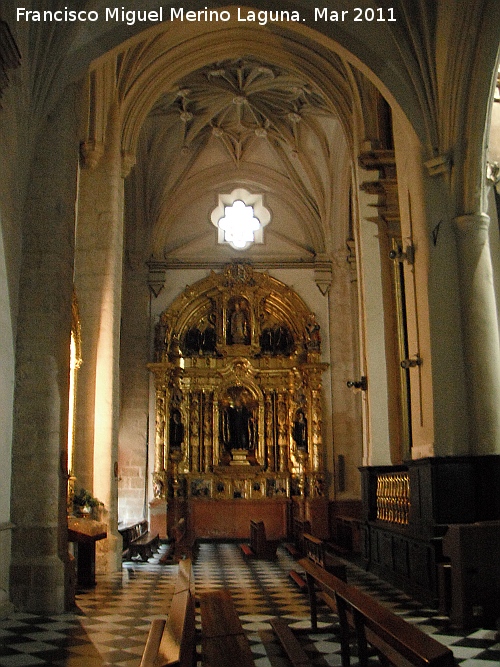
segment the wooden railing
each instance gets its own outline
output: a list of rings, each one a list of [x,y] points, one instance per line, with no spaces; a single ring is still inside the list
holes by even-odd
[[[383,521],[400,525],[408,525],[409,521],[410,501],[410,481],[408,472],[395,472],[393,473],[379,474],[377,478],[376,504],[377,512],[377,520]]]

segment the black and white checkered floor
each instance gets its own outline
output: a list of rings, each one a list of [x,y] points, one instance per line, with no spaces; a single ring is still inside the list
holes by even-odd
[[[18,612],[0,621],[0,667],[24,667],[39,665],[51,665],[65,667],[138,666],[151,619],[167,615],[177,571],[176,565],[161,566],[158,562],[161,552],[147,563],[126,562],[121,573],[99,577],[97,587],[91,591],[78,594],[76,613],[45,617]],[[273,636],[267,621],[275,615],[283,616],[295,630],[306,652],[315,666],[340,666],[340,647],[334,632],[336,618],[326,610],[320,618],[320,628],[316,634],[310,631],[308,600],[289,579],[288,572],[297,565],[281,547],[277,561],[245,560],[237,544],[215,543],[201,543],[194,564],[197,593],[222,586],[231,590],[244,627],[248,634],[257,667],[286,667],[290,665]],[[465,636],[450,629],[448,619],[439,615],[435,610],[425,608],[386,584],[352,565],[348,565],[349,581],[361,586],[396,611],[451,648],[460,667],[492,667],[500,664],[500,642],[493,631],[478,629]]]

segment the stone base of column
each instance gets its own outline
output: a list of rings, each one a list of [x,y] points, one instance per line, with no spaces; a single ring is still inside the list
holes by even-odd
[[[0,618],[3,618],[8,615],[14,611],[14,605],[9,601],[8,595],[6,591],[0,588]]]
[[[20,564],[11,563],[11,599],[15,601],[15,606],[17,610],[47,615],[64,613],[67,609],[66,585],[67,581],[66,570],[70,561],[63,563],[58,556],[45,557],[38,553],[35,560],[26,560]]]
[[[123,540],[119,533],[111,533],[108,526],[108,538],[96,542],[96,574],[108,574],[120,571],[122,567],[122,562]]]
[[[151,532],[159,534],[160,539],[167,539],[167,500],[157,499],[152,500],[149,504],[150,515],[149,524],[149,528]]]

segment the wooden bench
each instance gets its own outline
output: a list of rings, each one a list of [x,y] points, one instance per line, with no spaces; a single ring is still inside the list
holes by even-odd
[[[312,667],[312,664],[303,649],[301,645],[284,619],[276,617],[269,621],[273,629],[288,657],[293,666],[294,667]]]
[[[304,534],[311,534],[311,524],[309,520],[304,520],[295,518],[292,525],[293,529],[294,544],[298,551],[303,555],[305,555],[304,538]]]
[[[159,547],[159,534],[148,530],[148,523],[146,519],[139,522],[125,528],[120,528],[119,531],[123,539],[123,548],[122,557],[127,560],[131,559],[135,556],[140,556],[143,561],[147,561]]]
[[[289,575],[291,579],[298,587],[302,592],[307,592],[307,583],[303,576],[295,570],[290,570]]]
[[[361,549],[361,540],[362,520],[353,516],[339,515],[335,515],[332,520],[333,526],[334,541],[331,545],[334,551],[340,554],[347,554],[360,553]]]
[[[317,613],[316,586],[323,592],[325,601],[335,600],[340,620],[342,667],[350,667],[350,650],[349,639],[353,628],[357,639],[359,663],[360,667],[368,667],[368,645],[372,646],[380,657],[382,664],[400,667],[456,667],[452,651],[418,628],[395,614],[358,588],[348,584],[307,558],[302,558],[299,563],[306,573],[310,598],[311,624],[313,630],[317,630]]]
[[[223,588],[200,594],[200,611],[201,615],[203,663],[204,667],[252,667],[256,667],[248,640],[243,629],[234,605],[230,592]]]
[[[310,560],[326,570],[344,581],[347,581],[346,570],[346,564],[327,551],[327,547],[324,541],[310,534],[305,533],[303,539],[305,554]]]
[[[284,546],[290,555],[295,559],[302,557],[305,553],[303,541],[303,537],[305,533],[311,533],[311,526],[309,521],[295,518],[292,523],[292,532],[291,536],[293,541],[285,543]]]
[[[266,559],[275,559],[277,556],[276,552],[280,540],[268,540],[266,536],[265,526],[263,521],[252,521],[250,523],[250,547],[255,554],[257,558]]]
[[[194,578],[191,561],[187,559],[179,562],[179,568],[173,597],[167,619],[154,619],[151,624],[141,662],[139,667],[165,667],[169,666],[182,667],[196,667],[195,610]]]
[[[303,538],[303,543],[306,555],[310,560],[334,575],[345,581],[347,580],[346,565],[334,556],[327,552],[325,543],[320,539],[315,537],[310,534],[304,533]],[[291,570],[288,574],[301,591],[307,591],[307,583],[302,575],[295,570]]]
[[[239,545],[245,557],[254,557],[262,559],[275,559],[277,556],[276,551],[280,541],[278,540],[267,540],[264,522],[251,520],[250,525],[250,544],[242,543]]]

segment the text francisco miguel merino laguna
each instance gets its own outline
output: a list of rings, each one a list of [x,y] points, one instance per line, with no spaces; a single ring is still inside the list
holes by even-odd
[[[95,22],[103,19],[107,21],[121,22],[131,25],[140,22],[186,21],[191,22],[227,22],[235,19],[240,22],[254,22],[264,26],[268,21],[293,22],[306,21],[300,15],[298,11],[278,10],[265,10],[257,11],[236,7],[236,16],[232,10],[217,10],[205,8],[198,10],[186,10],[181,7],[164,8],[160,6],[155,10],[128,10],[123,7],[107,7],[100,13],[96,10],[74,10],[67,7],[59,10],[33,10],[22,7],[17,7],[17,21],[40,22]],[[395,21],[393,8],[364,9],[357,7],[352,9],[351,14],[348,10],[336,11],[325,8],[313,8],[314,20],[319,21],[342,22],[347,20],[360,21]]]

